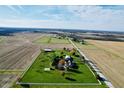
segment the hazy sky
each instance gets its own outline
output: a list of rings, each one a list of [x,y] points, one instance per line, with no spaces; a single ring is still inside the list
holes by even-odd
[[[40,6],[19,6],[5,6],[1,5],[0,8],[0,27],[32,27],[51,28],[59,28],[78,29],[86,29],[101,30],[120,31],[124,31],[124,6],[119,5],[117,6],[77,6],[48,6],[44,5]]]

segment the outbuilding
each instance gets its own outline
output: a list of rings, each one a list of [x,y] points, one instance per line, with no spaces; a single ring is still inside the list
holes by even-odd
[[[47,52],[51,52],[54,51],[50,48],[45,48],[44,51]]]

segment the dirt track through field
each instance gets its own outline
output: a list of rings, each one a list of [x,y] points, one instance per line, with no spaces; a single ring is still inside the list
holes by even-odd
[[[112,83],[115,87],[124,87],[124,58],[123,60],[124,56],[124,42],[119,42],[103,41],[91,40],[87,40],[88,43],[89,41],[89,45],[78,45],[78,46],[92,61],[96,63],[96,64],[101,70],[104,74]]]

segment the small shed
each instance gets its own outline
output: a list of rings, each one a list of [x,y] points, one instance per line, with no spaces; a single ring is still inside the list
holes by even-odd
[[[54,51],[50,48],[45,48],[44,51],[47,52],[51,52]]]
[[[50,71],[50,68],[44,68],[44,71]]]

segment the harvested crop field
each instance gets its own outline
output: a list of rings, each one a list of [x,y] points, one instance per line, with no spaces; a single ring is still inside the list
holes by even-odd
[[[10,83],[15,82],[15,81],[26,68],[31,64],[32,64],[33,60],[36,58],[40,51],[40,46],[38,45],[32,44],[32,41],[43,36],[44,34],[27,33],[15,33],[14,35],[10,36],[1,36],[4,38],[4,42],[0,43],[0,75],[1,75],[0,79],[1,83],[0,87],[9,87]],[[13,75],[15,75],[13,76],[17,78],[16,79],[12,79]],[[4,78],[5,75],[5,80]],[[8,82],[6,83],[3,82]],[[7,77],[9,78],[6,78]]]
[[[24,46],[20,46],[13,50],[9,51],[6,52],[0,55],[0,70],[24,70],[25,66],[28,64],[30,64],[30,60],[32,60],[34,53],[38,51],[40,49],[36,46],[32,45],[22,45]]]
[[[9,87],[13,84],[12,83],[14,80],[15,78],[16,80],[17,76],[16,74],[0,74],[0,87]]]
[[[87,57],[93,61],[103,73],[111,82],[115,87],[124,87],[124,70],[123,72],[124,68],[124,42],[120,42],[106,41],[90,40],[86,40],[87,42],[88,43],[84,45],[78,44],[76,43],[77,46],[85,53]]]

